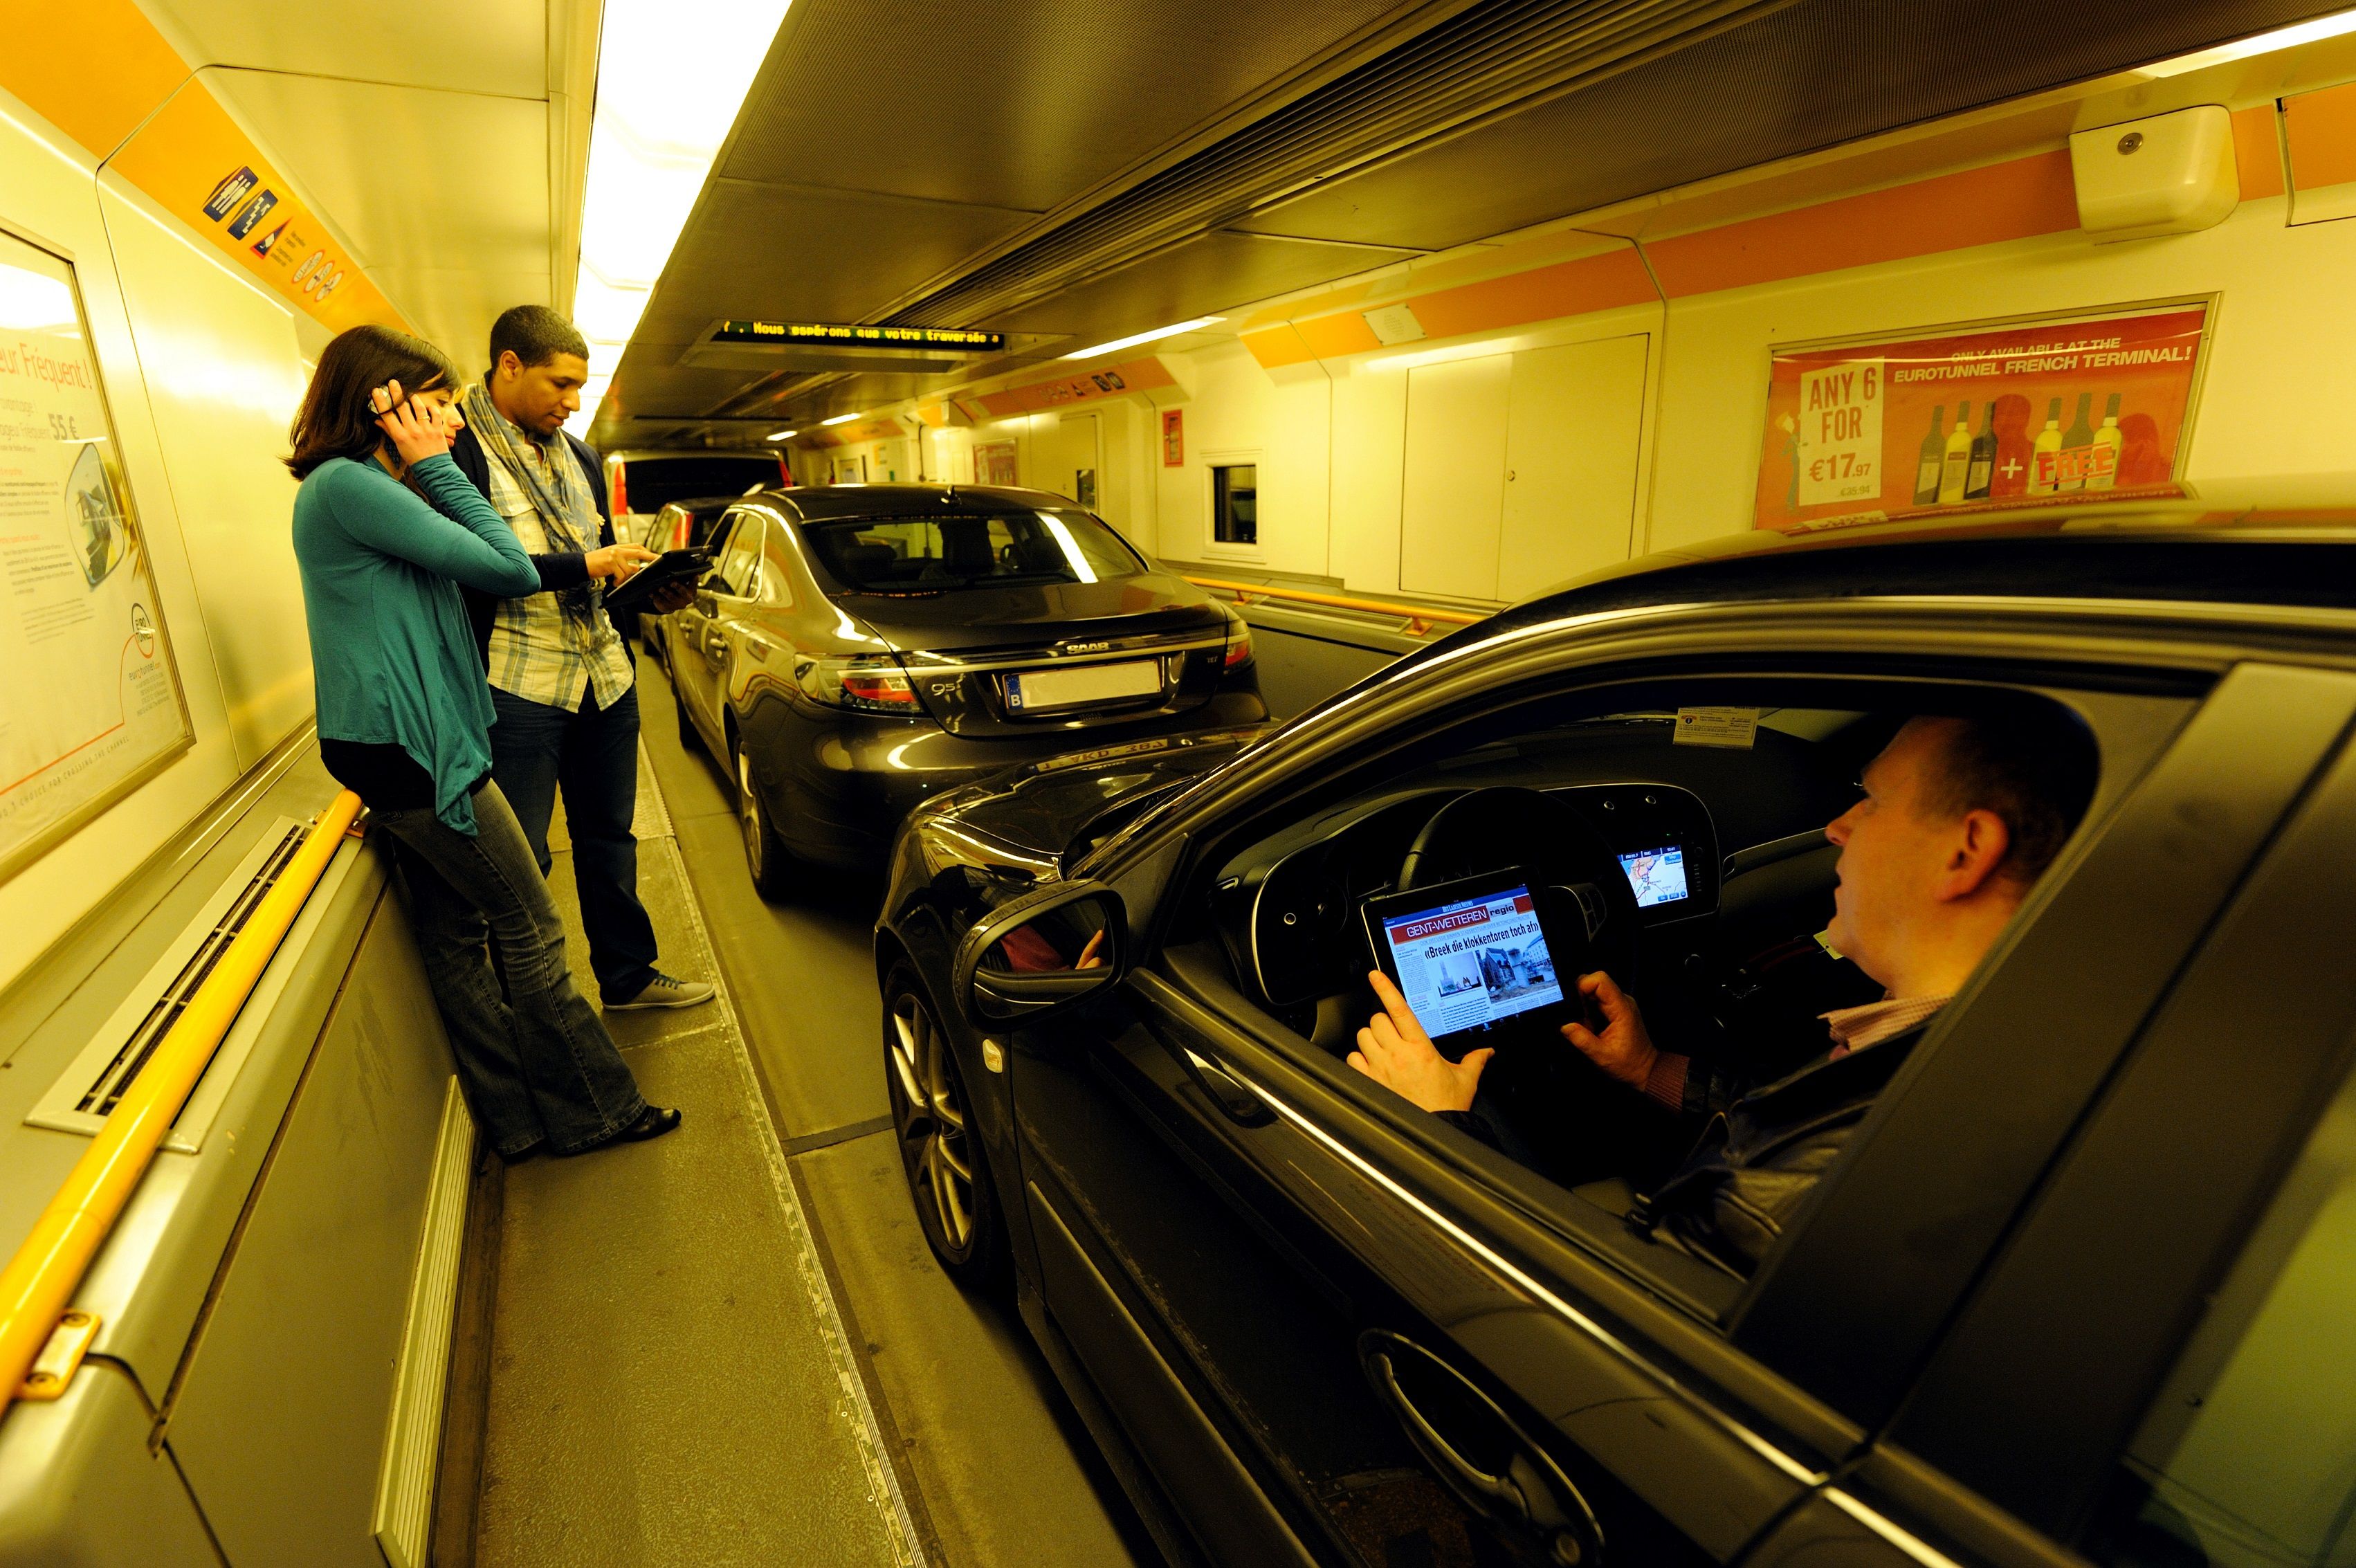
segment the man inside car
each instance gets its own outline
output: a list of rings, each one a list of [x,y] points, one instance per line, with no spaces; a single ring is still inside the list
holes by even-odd
[[[1825,830],[1837,847],[1836,915],[1823,940],[1886,990],[1881,1001],[1824,1014],[1829,1049],[1800,1070],[1765,1085],[1655,1047],[1635,1001],[1601,971],[1578,981],[1603,1026],[1566,1023],[1562,1036],[1631,1093],[1676,1119],[1663,1131],[1681,1142],[1698,1136],[1677,1170],[1639,1206],[1655,1233],[1738,1274],[1751,1272],[1929,1025],[1977,966],[2073,829],[2092,790],[2081,739],[2048,724],[1929,715],[1909,720],[1863,772],[1864,798]],[[1378,971],[1369,977],[1383,1007],[1358,1034],[1350,1066],[1494,1146],[1502,1140],[1474,1110],[1475,1092],[1493,1049],[1475,1049],[1453,1063],[1436,1049],[1395,985]]]

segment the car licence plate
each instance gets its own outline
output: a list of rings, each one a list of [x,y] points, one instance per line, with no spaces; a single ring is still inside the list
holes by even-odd
[[[1010,674],[1004,677],[1005,701],[1010,713],[1030,714],[1125,698],[1161,694],[1162,678],[1159,660],[1144,660]]]

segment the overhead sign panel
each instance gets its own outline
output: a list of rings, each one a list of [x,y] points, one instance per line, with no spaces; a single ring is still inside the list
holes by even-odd
[[[955,328],[730,320],[722,323],[710,338],[710,342],[790,348],[810,347],[957,353],[984,355],[1003,352],[1007,344],[1004,333]]]

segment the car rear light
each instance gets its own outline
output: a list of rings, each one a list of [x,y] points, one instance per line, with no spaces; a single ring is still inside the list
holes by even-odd
[[[923,711],[909,678],[889,656],[826,657],[812,660],[800,673],[799,683],[806,695],[821,703],[851,711],[914,715]]]
[[[612,465],[609,502],[610,514],[617,516],[626,514],[628,510],[626,493],[626,465],[617,461]]]
[[[1239,618],[1230,620],[1222,671],[1232,671],[1250,662],[1255,655],[1249,627]]]

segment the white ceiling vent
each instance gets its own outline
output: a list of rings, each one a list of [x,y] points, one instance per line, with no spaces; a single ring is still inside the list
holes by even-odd
[[[123,1003],[25,1118],[28,1125],[93,1136],[307,838],[308,826],[284,816],[276,821],[128,995]],[[231,1030],[181,1111],[162,1147],[189,1154],[197,1152],[252,1043],[251,1031]]]
[[[2207,105],[2074,134],[2071,138],[2072,163],[2081,228],[2099,241],[2115,241],[2197,231],[2217,224],[2232,212],[2241,199],[2231,118],[2224,107]]]

